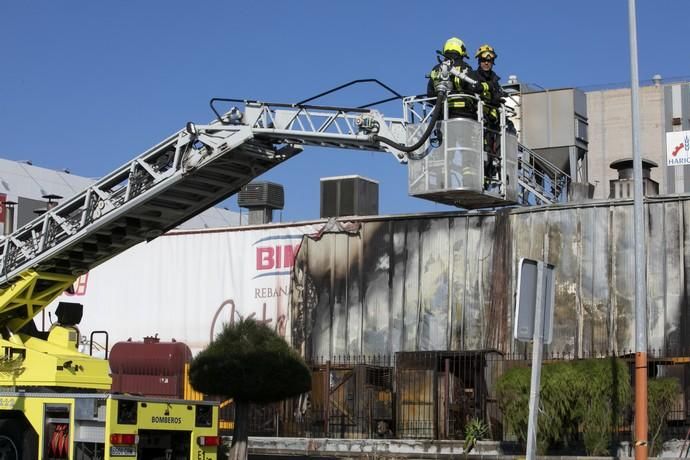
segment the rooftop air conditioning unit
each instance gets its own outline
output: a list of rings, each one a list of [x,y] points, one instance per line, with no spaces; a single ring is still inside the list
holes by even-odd
[[[249,209],[249,216],[248,221],[249,225],[255,225],[269,223],[273,220],[273,209],[283,209],[284,205],[284,189],[282,185],[271,182],[263,181],[261,182],[252,182],[244,186],[240,191],[238,195],[238,206]]]
[[[321,218],[348,216],[357,216],[378,215],[378,182],[364,177],[354,175],[348,176],[322,178],[320,182],[321,186],[321,204],[320,214]]]

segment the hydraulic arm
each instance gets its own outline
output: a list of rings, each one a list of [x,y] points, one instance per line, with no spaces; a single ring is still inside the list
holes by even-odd
[[[406,153],[373,139],[373,132],[399,142],[406,141],[405,123],[400,119],[389,119],[372,110],[274,104],[247,102],[243,113],[234,109],[208,125],[189,125],[100,180],[87,189],[6,237],[0,247],[0,330],[16,333],[81,274],[142,241],[152,239],[239,191],[241,187],[273,167],[299,153],[304,145],[311,145],[390,152],[401,162],[407,161]]]
[[[268,170],[299,153],[305,145],[386,152],[402,163],[423,158],[430,148],[427,141],[440,115],[445,96],[445,90],[431,111],[429,102],[420,110],[414,110],[415,98],[405,98],[405,118],[388,118],[376,110],[287,104],[274,104],[232,99],[213,99],[210,104],[218,118],[207,125],[190,124],[98,181],[82,192],[7,236],[0,246],[0,333],[6,335],[19,331],[81,274],[142,241],[152,239],[239,191],[241,187]],[[214,106],[220,101],[239,105],[222,114]]]

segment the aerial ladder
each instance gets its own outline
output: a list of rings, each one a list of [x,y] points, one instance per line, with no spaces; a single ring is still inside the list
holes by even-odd
[[[49,331],[38,331],[33,319],[84,273],[140,242],[151,240],[238,192],[241,188],[265,172],[300,153],[306,145],[390,153],[399,163],[408,163],[410,193],[415,196],[467,208],[562,202],[569,178],[517,142],[515,135],[506,131],[506,112],[502,110],[500,176],[489,190],[484,182],[483,118],[448,120],[444,93],[436,99],[419,96],[403,98],[403,118],[390,118],[369,107],[349,108],[301,104],[280,104],[238,99],[211,99],[211,107],[217,117],[206,125],[191,123],[98,181],[85,190],[5,237],[0,244],[0,391],[0,443],[29,445],[30,455],[43,458],[91,458],[132,457],[148,446],[165,441],[168,449],[213,460],[218,408],[212,406],[163,403],[107,393],[111,383],[107,361],[78,352],[80,304],[61,304],[57,310],[58,320]],[[190,441],[168,426],[178,419],[195,441]],[[218,104],[235,104],[228,111],[218,111]],[[52,445],[66,445],[58,453]]]

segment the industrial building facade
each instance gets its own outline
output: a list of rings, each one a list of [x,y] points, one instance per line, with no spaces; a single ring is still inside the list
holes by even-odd
[[[690,84],[687,80],[665,82],[658,76],[653,80],[640,86],[640,148],[642,157],[655,163],[659,166],[651,171],[652,179],[659,183],[659,191],[660,195],[690,193],[690,167],[682,165],[667,166],[666,155],[666,132],[690,130]],[[605,199],[609,197],[609,181],[616,178],[616,172],[609,167],[612,162],[624,158],[632,158],[631,104],[630,88],[613,88],[586,91],[589,132],[588,157],[588,178],[590,183],[595,184],[594,199]]]
[[[379,425],[394,431],[381,437],[461,439],[466,422],[473,416],[489,421],[494,439],[512,439],[497,401],[496,380],[512,367],[529,366],[530,346],[513,339],[517,274],[521,258],[545,260],[555,266],[555,298],[552,343],[545,347],[545,358],[551,362],[581,358],[617,356],[625,360],[634,354],[634,246],[632,201],[620,199],[495,211],[355,219],[359,230],[325,234],[318,240],[305,237],[293,265],[290,310],[292,342],[315,368],[309,420],[319,427],[304,428],[296,422],[297,435],[336,437],[377,437]],[[652,375],[677,378],[681,391],[668,416],[677,425],[665,437],[683,436],[690,388],[690,353],[688,295],[690,272],[690,196],[646,199],[648,344]],[[629,439],[631,423],[626,418],[616,430],[620,439]],[[291,426],[292,416],[281,412],[284,426]]]

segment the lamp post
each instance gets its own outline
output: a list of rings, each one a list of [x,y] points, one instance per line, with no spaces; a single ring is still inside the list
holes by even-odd
[[[628,0],[630,53],[631,71],[631,99],[634,199],[635,284],[635,405],[634,454],[636,460],[646,460],[648,456],[648,447],[647,443],[648,429],[647,378],[647,349],[646,268],[645,253],[646,255],[642,176],[642,165],[640,153],[639,130],[640,121],[639,110],[639,89],[637,47],[635,0]]]

